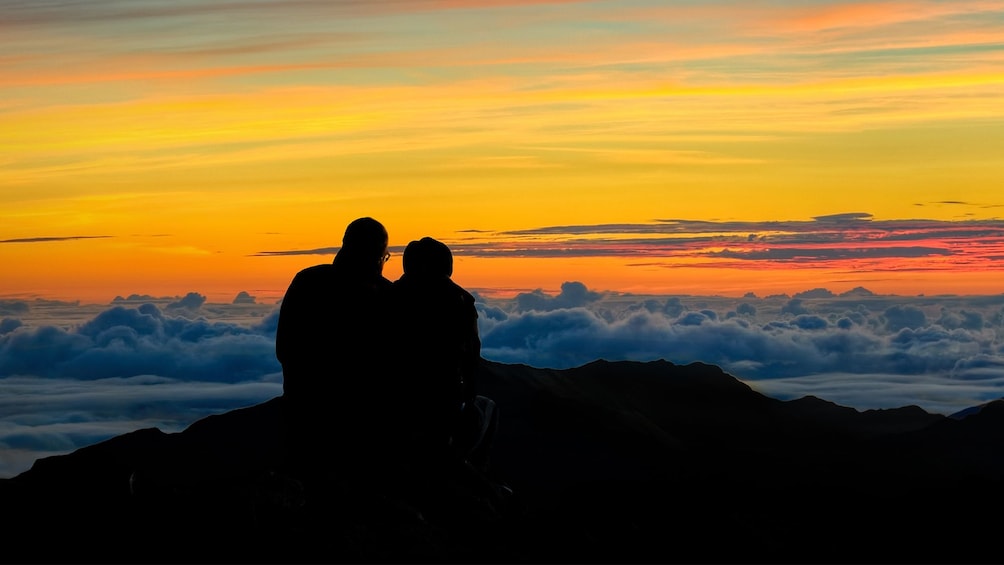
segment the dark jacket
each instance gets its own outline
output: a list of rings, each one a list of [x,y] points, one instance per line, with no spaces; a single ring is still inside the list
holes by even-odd
[[[447,277],[418,277],[407,273],[392,284],[390,304],[397,322],[392,335],[396,360],[397,387],[404,391],[402,410],[409,415],[414,432],[424,434],[428,441],[441,444],[448,441],[457,423],[463,403],[470,403],[477,393],[481,346],[477,323],[478,316],[472,295]]]
[[[281,303],[276,338],[276,355],[282,366],[284,429],[288,445],[298,456],[311,457],[316,453],[323,457],[331,455],[330,447],[358,451],[366,448],[381,419],[373,407],[380,393],[381,360],[387,356],[385,301],[391,282],[377,273],[361,274],[358,270],[341,267],[336,263],[306,267],[295,275]]]

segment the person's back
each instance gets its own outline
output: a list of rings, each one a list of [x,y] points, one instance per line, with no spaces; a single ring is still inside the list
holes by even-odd
[[[474,297],[452,280],[452,254],[446,245],[429,237],[409,243],[404,253],[404,274],[393,283],[391,304],[395,315],[394,347],[399,361],[396,365],[398,387],[403,390],[401,411],[409,420],[408,430],[416,449],[432,454],[467,449],[457,445],[465,431],[463,417],[475,413],[481,348]],[[468,429],[480,423],[468,423]],[[491,402],[481,397],[480,403]]]
[[[373,408],[373,399],[380,394],[374,367],[385,352],[386,321],[382,305],[391,282],[381,275],[387,247],[387,232],[380,223],[370,218],[361,218],[349,224],[341,246],[332,263],[305,268],[294,277],[281,303],[276,338],[276,355],[283,368],[283,425],[290,466],[298,473],[315,470],[333,458],[343,470],[356,465],[358,459],[365,459],[373,441],[369,436],[380,423]]]

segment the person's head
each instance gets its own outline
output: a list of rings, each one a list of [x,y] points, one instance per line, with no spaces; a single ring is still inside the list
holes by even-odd
[[[447,245],[431,237],[423,237],[422,239],[410,242],[405,249],[403,257],[403,269],[405,274],[421,277],[451,277],[453,270],[453,254]]]
[[[342,245],[335,257],[336,262],[357,268],[372,269],[380,272],[387,257],[388,234],[384,226],[376,220],[370,217],[362,217],[353,221],[347,226],[342,239]]]

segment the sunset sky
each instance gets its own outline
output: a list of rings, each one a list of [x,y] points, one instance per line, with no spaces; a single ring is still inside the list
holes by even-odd
[[[484,358],[561,370],[599,359],[713,363],[764,393],[785,400],[810,394],[860,410],[915,405],[947,415],[1002,396],[1004,387],[1004,4],[999,0],[851,2],[831,1],[237,0],[0,0],[0,477],[13,476],[44,455],[59,454],[146,426],[175,432],[205,416],[268,400],[281,392],[282,375],[273,348],[279,301],[297,270],[332,259],[348,222],[365,215],[388,227],[393,255],[384,274],[397,279],[404,245],[427,234],[447,242],[455,253],[455,280],[476,293]]]
[[[120,295],[180,296],[191,291],[228,303],[240,290],[274,303],[298,268],[330,259],[349,220],[370,215],[387,225],[394,253],[425,234],[447,241],[456,253],[456,281],[483,292],[558,291],[564,281],[580,281],[592,289],[658,294],[796,293],[821,286],[841,293],[859,285],[884,294],[1000,294],[1004,287],[1004,4],[995,0],[911,1],[672,1],[550,2],[527,0],[276,1],[0,0],[0,265],[0,299],[50,298],[105,303]],[[400,275],[400,256],[385,271],[391,279]]]

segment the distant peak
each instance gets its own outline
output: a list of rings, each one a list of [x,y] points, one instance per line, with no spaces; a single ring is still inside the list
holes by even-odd
[[[841,297],[856,297],[871,296],[875,296],[875,293],[861,286],[859,286],[854,288],[839,295]]]

